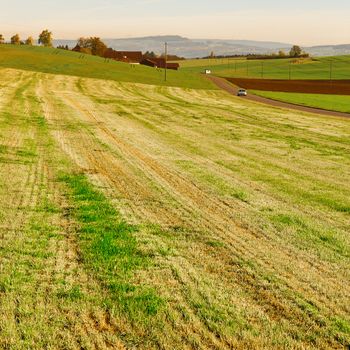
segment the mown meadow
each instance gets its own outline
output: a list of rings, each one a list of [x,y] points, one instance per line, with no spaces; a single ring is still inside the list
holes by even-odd
[[[33,69],[0,68],[0,309],[0,348],[7,349],[282,349],[340,349],[350,344],[349,294],[350,233],[350,131],[348,118],[333,118],[271,107],[247,101],[204,86],[197,90],[182,82],[187,87],[83,77],[81,67],[65,76],[65,65],[72,65],[70,55],[65,63],[63,54],[59,73],[47,74],[48,58],[39,53]]]

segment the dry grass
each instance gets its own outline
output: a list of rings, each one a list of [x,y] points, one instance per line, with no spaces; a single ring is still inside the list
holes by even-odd
[[[349,121],[285,111],[243,101],[216,91],[203,91],[28,73],[11,70],[2,70],[5,81],[1,89],[0,159],[1,201],[0,231],[2,235],[1,308],[5,310],[0,320],[1,344],[5,348],[112,348],[124,345],[131,348],[198,349],[339,349],[350,342],[349,276],[350,152]],[[130,278],[130,285],[153,288],[165,306],[150,318],[132,319],[117,306],[106,302],[114,295],[79,257],[82,253],[77,236],[81,222],[67,208],[79,206],[79,202],[69,196],[67,186],[55,179],[61,171],[82,173],[128,222],[138,227],[134,233],[139,253],[148,258],[148,264],[137,266]]]

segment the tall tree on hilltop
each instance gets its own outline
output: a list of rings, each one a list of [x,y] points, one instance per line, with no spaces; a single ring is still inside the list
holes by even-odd
[[[15,34],[15,35],[11,37],[11,44],[17,45],[21,45],[19,44],[21,43],[19,34]]]
[[[98,37],[94,37],[86,38],[82,37],[78,39],[77,47],[78,45],[80,48],[80,52],[90,53],[93,55],[99,56],[103,56],[105,52],[107,49],[107,47],[103,41]]]
[[[93,55],[102,56],[107,49],[107,47],[103,41],[98,37],[91,37],[90,39],[91,47],[91,51]]]
[[[30,36],[26,39],[25,44],[31,46],[34,44],[34,39]]]
[[[78,40],[77,45],[82,48],[87,48],[89,45],[89,38],[80,37]]]
[[[290,56],[293,57],[300,57],[302,53],[302,50],[299,45],[295,45],[291,48],[290,52]]]
[[[49,30],[44,30],[39,36],[39,38],[38,43],[41,44],[46,47],[52,47],[52,32],[47,31]]]
[[[4,36],[1,34],[0,35],[0,44],[4,44],[5,40]]]

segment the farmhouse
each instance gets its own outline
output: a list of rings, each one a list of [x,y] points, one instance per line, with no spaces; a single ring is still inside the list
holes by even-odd
[[[72,51],[77,52],[81,52],[81,47],[77,44],[72,50]]]
[[[180,66],[178,63],[172,63],[166,62],[164,58],[146,58],[139,62],[143,65],[144,65],[156,68],[165,68],[173,70],[178,70]]]
[[[104,52],[104,57],[107,58],[113,59],[119,61],[130,63],[140,63],[142,60],[143,56],[141,51],[117,51],[111,48],[109,48]]]

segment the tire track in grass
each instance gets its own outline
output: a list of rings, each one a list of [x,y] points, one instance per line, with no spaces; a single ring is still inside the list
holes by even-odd
[[[327,266],[325,265],[322,266],[324,267],[320,269],[321,265],[320,267],[319,265],[316,271],[318,271],[317,272],[319,276],[321,271],[322,272],[323,276],[326,271],[323,269]],[[304,283],[302,286],[304,289],[304,291],[310,291],[310,290]],[[292,289],[294,285],[295,287],[295,282],[297,281],[290,281],[290,286]],[[295,254],[295,252],[291,252],[289,256],[293,258],[294,258]],[[310,263],[309,267],[314,265],[315,261],[313,260],[312,262],[310,259]],[[333,277],[333,273],[331,272],[327,274],[331,277]],[[339,285],[339,290],[341,290],[341,285]],[[344,297],[346,297],[346,294],[344,294]],[[331,283],[333,282],[331,278]],[[345,293],[347,292],[342,291]],[[97,123],[97,120],[96,121]],[[328,266],[327,267],[328,269]]]
[[[231,217],[230,210],[234,210],[235,208],[230,207],[230,203],[219,201],[205,192],[195,184],[188,181],[181,173],[177,172],[170,173],[170,169],[165,170],[156,161],[125,142],[101,123],[94,114],[78,104],[76,101],[70,100],[73,105],[79,110],[86,115],[90,115],[97,125],[98,129],[102,130],[104,134],[114,141],[126,156],[124,157],[127,159],[133,159],[142,162],[143,171],[149,168],[152,172],[150,177],[156,177],[158,182],[168,189],[169,192],[174,192],[174,190],[180,190],[176,197],[184,197],[191,198],[192,203],[193,203],[189,212],[194,212],[196,207],[203,208],[204,205],[206,212],[221,213],[222,218],[226,225],[223,229],[229,228],[229,232],[233,230],[232,224],[237,229],[243,229],[238,226]],[[296,252],[290,252],[289,256],[293,257]],[[180,202],[185,206],[188,200]],[[212,220],[208,220],[208,224],[212,223]],[[258,238],[254,235],[250,237],[252,239],[253,237]],[[261,239],[265,237],[257,237]],[[244,242],[239,242],[237,243],[241,244]],[[249,252],[248,246],[244,247],[247,248]],[[210,203],[209,208],[207,205]]]
[[[136,159],[136,163],[138,162],[142,164],[141,169],[145,168],[144,164],[142,163],[143,159],[140,160],[139,154],[135,153],[133,153],[133,149],[132,149],[130,154],[130,145],[124,144],[122,144],[122,147],[124,147],[125,155],[125,159],[132,158]],[[208,227],[212,227],[220,231],[216,231],[218,232],[222,232],[223,235],[226,227],[220,226],[216,227],[212,225],[210,225],[210,220],[207,219]],[[155,171],[157,170],[153,167],[151,167],[151,171],[147,170],[149,175],[149,177],[153,177],[156,178],[157,182],[159,182],[159,178],[155,176]],[[275,309],[278,311],[273,315],[277,317],[277,321],[279,316],[278,314],[281,310],[277,308],[277,304],[271,304],[272,309],[268,312],[274,311],[272,310]],[[233,248],[237,251],[240,252],[239,255],[243,255],[247,254],[246,248],[240,251],[240,247],[239,246]],[[178,185],[175,184],[175,182],[170,182],[170,187],[168,187],[167,191],[171,191],[171,187],[175,186],[177,187],[181,185],[181,183]],[[205,200],[205,198],[198,196],[196,199],[196,197],[191,200],[195,200],[197,201],[193,203],[198,203],[199,200]],[[271,262],[269,262],[267,258],[263,263],[268,264],[270,264],[265,266],[271,266]],[[104,125],[97,120],[95,120],[96,124],[98,124],[99,127]],[[193,208],[189,207],[188,210],[189,213],[193,212]],[[232,275],[232,271],[229,271],[229,273],[227,273],[228,280],[230,276],[230,272]],[[167,188],[166,183],[162,183],[163,188]],[[183,196],[183,192],[181,192],[177,194],[178,196]],[[291,317],[297,318],[297,314],[293,314],[295,315],[291,315]],[[144,159],[144,163],[148,163],[148,159]],[[277,293],[277,299],[275,300],[279,301],[279,296]],[[257,301],[258,302],[263,298],[259,297]],[[161,174],[160,177],[164,177],[163,174],[159,173],[157,175]],[[181,179],[184,181],[188,181],[188,179]],[[186,204],[186,199],[184,204],[183,202],[184,207]],[[118,143],[118,147],[120,147],[120,143]],[[107,163],[103,166],[107,167]],[[243,281],[241,281],[242,285],[244,285]],[[290,283],[293,283],[293,280],[291,280]],[[77,109],[75,105],[74,109]],[[165,180],[168,180],[167,176]],[[238,244],[243,242],[237,242]],[[210,200],[209,196],[207,199]],[[243,275],[244,270],[244,268],[242,273]],[[252,290],[256,291],[255,289]],[[91,124],[94,125],[94,123]],[[289,256],[292,257],[292,255]],[[86,114],[85,112],[84,115]]]
[[[131,208],[127,203],[123,202],[119,207],[124,213],[126,204],[132,213],[127,214],[128,218],[135,216],[142,218],[148,217],[150,222],[158,222],[159,211],[161,211],[161,217],[165,217],[169,218],[169,222],[175,221],[169,214],[166,209],[159,206],[160,200],[154,199],[154,191],[150,191],[147,186],[152,186],[151,182],[145,184],[145,179],[140,180],[133,172],[137,167],[132,172],[125,164],[124,160],[118,160],[122,156],[118,154],[111,154],[111,150],[103,147],[98,143],[98,139],[84,126],[80,126],[80,136],[78,140],[73,132],[65,131],[57,131],[56,136],[60,143],[63,150],[70,155],[77,164],[88,173],[90,178],[94,179],[103,188],[112,192],[114,197],[121,198],[121,195],[133,202]],[[158,212],[154,214],[154,210],[149,210],[141,202],[135,212],[135,203],[137,206],[137,198],[146,199],[152,205],[157,205]],[[47,106],[47,116],[52,124],[56,123],[56,119],[50,117],[55,114],[63,112],[55,111],[51,108],[58,108],[50,103]],[[92,124],[90,119],[84,119],[84,123]],[[62,114],[61,121],[66,113],[70,116],[71,111]],[[160,191],[159,187],[151,190]]]
[[[111,186],[119,188],[120,184],[118,181],[118,176],[120,176],[118,169],[113,167],[113,157],[104,158],[108,155],[106,152],[97,152],[95,154],[92,150],[96,149],[96,145],[88,141],[88,136],[92,137],[92,135],[85,135],[84,129],[80,133],[79,144],[74,146],[82,149],[86,152],[88,149],[89,153],[88,159],[92,163],[82,170],[87,171],[89,177],[93,177],[95,179],[94,183],[98,183],[101,181],[94,177],[94,173],[101,175],[106,176]],[[211,336],[208,345],[209,348],[217,348],[213,345],[218,343],[218,341]],[[71,147],[66,144],[67,141],[63,142],[61,139],[61,144],[65,143],[64,149],[69,150],[69,153],[72,152]],[[204,339],[208,336],[201,331],[201,338]],[[49,106],[50,114],[54,114],[53,110]],[[94,169],[92,175],[89,169]],[[73,158],[81,158],[78,156],[74,156]],[[64,137],[60,132],[60,137]],[[196,324],[200,324],[199,320]],[[60,113],[57,110],[56,114]],[[85,161],[82,162],[86,165]],[[82,141],[86,139],[86,142]],[[99,162],[102,161],[101,165]],[[70,140],[72,141],[74,145],[74,141]],[[78,161],[81,163],[81,160]],[[108,164],[108,167],[105,166]],[[67,137],[66,133],[65,137]]]
[[[49,144],[42,120],[39,116],[38,106],[32,98],[37,77],[27,73],[29,85],[22,81],[22,85],[15,95],[10,97],[5,108],[5,114],[0,112],[0,133],[6,138],[7,146],[5,162],[1,161],[0,178],[2,186],[0,193],[0,208],[5,207],[0,212],[5,215],[0,218],[0,233],[4,232],[1,242],[0,303],[2,311],[0,318],[0,348],[21,350],[27,349],[60,348],[79,349],[83,347],[91,349],[124,348],[121,342],[116,339],[116,329],[108,325],[103,329],[96,331],[99,315],[93,321],[89,318],[83,322],[84,311],[78,307],[86,307],[80,298],[79,289],[77,294],[70,293],[70,285],[65,285],[69,293],[60,295],[61,280],[73,285],[79,284],[78,259],[71,250],[67,252],[66,237],[61,222],[60,204],[63,204],[59,197],[60,190],[54,180],[51,170],[55,168],[57,159]],[[57,261],[61,261],[58,272],[55,266]],[[67,275],[74,276],[73,280],[66,279]],[[90,278],[89,285],[96,287]],[[76,262],[72,267],[71,259]],[[62,228],[62,235],[57,231]],[[89,291],[95,293],[97,289]]]
[[[68,194],[70,210],[69,215],[74,217],[78,232],[78,247],[80,257],[89,274],[101,284],[103,289],[109,291],[105,294],[104,306],[108,312],[102,317],[95,314],[90,314],[89,318],[101,332],[112,323],[115,332],[125,334],[121,336],[127,344],[136,344],[140,342],[138,332],[143,332],[144,323],[154,322],[150,319],[157,319],[158,309],[163,309],[163,302],[152,289],[140,283],[132,284],[134,270],[145,268],[151,263],[150,258],[137,250],[136,241],[133,236],[135,228],[125,223],[103,195],[94,189],[86,177],[81,174],[67,174],[60,177],[61,182],[69,188]],[[55,119],[55,111],[46,97],[43,87],[40,83],[37,93],[43,104],[44,112],[50,123]],[[143,348],[153,348],[150,336],[144,339]],[[116,324],[119,320],[126,324]],[[82,164],[86,164],[83,160]]]
[[[122,142],[122,141],[118,139],[117,141],[119,146],[124,148],[125,152],[129,152],[130,156],[132,156],[139,159],[145,163],[147,162],[148,166],[150,162],[151,162],[152,169],[153,170],[157,172],[158,170],[158,175],[160,174],[160,170],[155,168],[155,163],[152,164],[151,160],[150,159],[146,159],[146,156],[142,155],[137,151],[133,148],[129,146],[131,145],[126,146]],[[103,129],[103,131],[107,134],[116,141],[116,137],[103,127],[103,124],[99,123],[95,118],[97,117],[94,117],[96,123],[98,124],[99,128]],[[189,192],[193,193],[193,187],[189,188],[190,187],[187,187],[184,192],[189,193]],[[273,307],[269,309],[269,312],[273,311],[276,307],[277,306],[276,302],[277,302],[277,298],[275,303],[274,301]],[[245,280],[245,283],[249,282],[250,285],[254,284],[253,280]],[[221,229],[223,233],[227,227],[223,227],[223,228],[219,226],[217,229]],[[203,202],[201,200],[201,204],[202,204],[206,201],[202,198],[204,196],[199,196]],[[162,180],[162,175],[159,175],[161,176],[157,178],[158,182]],[[246,253],[248,251],[244,250],[241,250],[242,254]],[[172,180],[171,185],[174,186],[176,184]],[[84,108],[76,106],[76,107],[81,110]],[[212,228],[213,226],[213,221],[210,221],[211,225]],[[83,111],[86,113],[92,113],[85,110]],[[257,298],[257,301],[262,299],[264,298]],[[281,313],[280,309],[277,313]],[[165,179],[168,181],[169,177]],[[126,147],[128,147],[128,150],[126,150]],[[181,179],[182,182],[185,179]],[[281,302],[279,301],[278,301],[279,304]],[[198,200],[197,198],[197,202],[198,204]],[[72,102],[75,103],[76,105],[76,102]],[[176,175],[179,176],[180,178],[180,175]],[[279,305],[282,306],[282,304]],[[266,260],[265,263],[267,262]],[[277,316],[276,314],[275,317]]]

